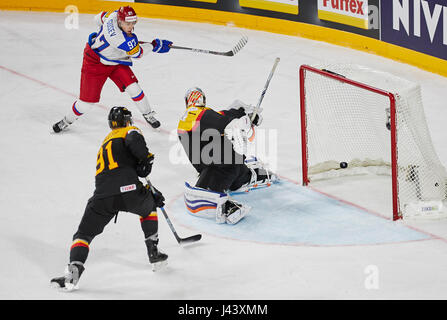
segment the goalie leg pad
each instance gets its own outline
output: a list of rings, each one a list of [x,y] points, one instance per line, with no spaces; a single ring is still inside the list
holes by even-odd
[[[187,211],[192,215],[204,218],[215,218],[217,223],[225,223],[224,205],[227,201],[229,197],[226,193],[215,192],[201,188],[195,187],[190,186],[186,181],[185,186],[184,199]]]

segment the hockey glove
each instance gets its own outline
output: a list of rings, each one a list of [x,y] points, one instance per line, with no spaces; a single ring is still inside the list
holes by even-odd
[[[153,47],[152,51],[158,53],[165,53],[169,51],[173,42],[166,40],[154,39],[152,42]]]
[[[152,193],[154,200],[155,206],[160,208],[165,206],[164,201],[165,199],[161,192],[154,187],[153,188],[154,192],[152,192]]]
[[[152,165],[154,161],[154,155],[151,153],[149,153],[146,159],[141,161],[139,161],[141,162],[137,165],[136,170],[138,176],[143,178],[148,176],[150,173],[152,169]]]

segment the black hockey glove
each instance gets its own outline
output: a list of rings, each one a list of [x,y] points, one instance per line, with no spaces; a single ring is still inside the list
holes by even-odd
[[[154,198],[154,202],[157,208],[158,207],[160,208],[165,206],[164,201],[165,199],[161,192],[154,187],[153,186],[154,192],[153,191],[152,194]]]
[[[141,162],[137,165],[136,170],[138,176],[143,178],[148,176],[150,173],[152,169],[152,165],[154,161],[154,155],[151,153],[149,153],[146,159],[141,161],[139,161]]]

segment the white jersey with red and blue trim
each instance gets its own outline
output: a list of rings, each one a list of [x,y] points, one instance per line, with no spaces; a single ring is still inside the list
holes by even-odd
[[[132,58],[140,58],[143,54],[143,50],[138,42],[137,36],[134,34],[129,35],[119,28],[118,23],[117,11],[111,12],[102,12],[95,16],[95,19],[100,28],[97,33],[92,33],[89,37],[89,46],[97,53],[100,58],[101,63],[108,65],[116,65],[120,64],[130,66],[132,66]]]

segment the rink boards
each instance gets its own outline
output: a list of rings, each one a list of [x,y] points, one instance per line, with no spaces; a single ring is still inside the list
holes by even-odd
[[[214,220],[193,216],[186,211],[183,196],[179,197],[168,209],[174,220],[180,224],[203,233],[226,238],[263,243],[271,243],[295,245],[322,246],[334,246],[367,245],[426,240],[432,236],[406,226],[403,222],[395,222],[325,195],[308,188],[286,181],[282,181],[269,187],[244,193],[231,195],[233,199],[253,207],[248,215],[236,225],[216,224]]]

